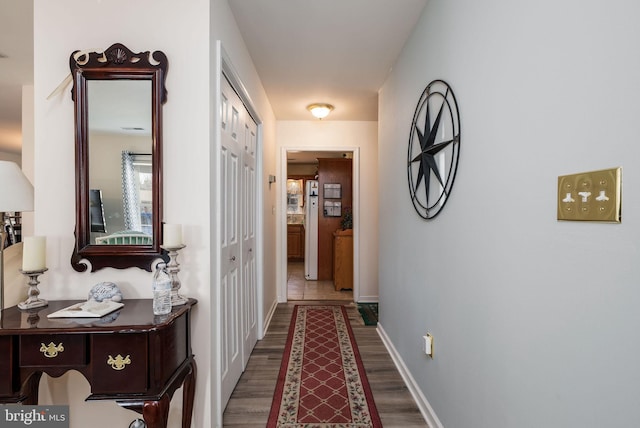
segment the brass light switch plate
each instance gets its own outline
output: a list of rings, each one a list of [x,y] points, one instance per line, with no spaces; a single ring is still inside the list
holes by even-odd
[[[621,223],[621,167],[609,169],[562,176],[558,176],[558,198],[557,219],[568,221],[595,221]]]

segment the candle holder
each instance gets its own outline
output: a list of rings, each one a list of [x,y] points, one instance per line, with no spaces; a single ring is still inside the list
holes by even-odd
[[[170,276],[172,284],[171,295],[171,303],[172,307],[187,304],[188,299],[179,294],[179,290],[181,287],[181,283],[178,274],[180,270],[178,260],[177,262],[178,255],[178,251],[186,247],[184,246],[186,245],[170,246],[161,245],[162,248],[168,251],[170,259],[169,263],[167,265],[167,270]]]
[[[49,269],[45,268],[44,269],[33,271],[28,271],[20,270],[21,273],[30,278],[28,283],[29,287],[28,294],[28,298],[24,301],[17,304],[18,308],[24,310],[42,307],[49,305],[47,301],[38,297],[40,293],[38,286],[39,282],[37,278]]]
[[[35,308],[33,309],[29,309],[25,311],[28,313],[27,321],[29,324],[29,328],[37,328],[40,318],[39,314],[40,308]]]

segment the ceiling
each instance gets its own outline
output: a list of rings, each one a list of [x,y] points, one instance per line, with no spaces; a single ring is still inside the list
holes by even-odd
[[[277,120],[308,120],[313,119],[305,106],[317,102],[330,103],[336,107],[326,120],[377,120],[377,94],[428,0],[228,0],[275,114]],[[0,0],[0,53],[7,57],[0,59],[0,150],[20,153],[21,141],[21,86],[33,83],[33,0]]]
[[[312,120],[306,105],[319,102],[332,104],[335,108],[326,120],[355,120],[376,121],[378,106],[377,92],[384,82],[410,33],[415,25],[427,0],[228,0],[275,114],[277,120]]]

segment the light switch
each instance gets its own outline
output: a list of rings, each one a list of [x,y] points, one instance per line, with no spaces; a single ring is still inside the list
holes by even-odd
[[[595,221],[621,223],[621,167],[609,169],[568,175],[558,177],[557,214],[557,219],[567,221]]]

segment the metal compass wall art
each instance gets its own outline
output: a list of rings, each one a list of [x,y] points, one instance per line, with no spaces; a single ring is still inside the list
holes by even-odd
[[[408,181],[411,199],[416,212],[424,219],[432,219],[440,213],[447,201],[452,189],[458,164],[460,148],[460,125],[458,108],[454,94],[450,86],[442,80],[435,80],[427,85],[418,102],[412,121],[408,147],[408,157],[407,161]]]

